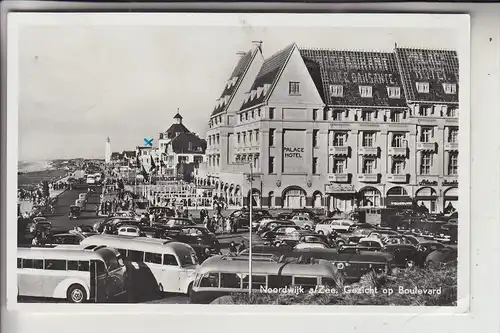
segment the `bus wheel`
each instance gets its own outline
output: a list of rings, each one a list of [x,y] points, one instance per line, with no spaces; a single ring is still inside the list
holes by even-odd
[[[68,290],[67,294],[67,298],[68,302],[73,303],[81,303],[85,302],[86,298],[86,292],[84,288],[80,285],[76,284],[71,286]]]

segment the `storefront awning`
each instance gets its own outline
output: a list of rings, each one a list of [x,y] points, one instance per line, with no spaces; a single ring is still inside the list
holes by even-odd
[[[339,184],[328,184],[326,185],[325,186],[325,193],[328,194],[339,194],[354,195],[356,191],[353,185]]]
[[[408,196],[388,196],[386,199],[386,207],[394,207],[392,208],[401,207],[412,207],[413,203],[413,199]]]

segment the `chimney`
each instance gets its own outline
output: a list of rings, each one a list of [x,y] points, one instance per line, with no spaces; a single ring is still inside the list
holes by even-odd
[[[242,51],[238,51],[236,54],[240,57],[238,58],[243,58],[245,56],[246,52]]]
[[[252,44],[257,48],[258,48],[261,53],[262,53],[262,47],[263,41],[252,41]]]

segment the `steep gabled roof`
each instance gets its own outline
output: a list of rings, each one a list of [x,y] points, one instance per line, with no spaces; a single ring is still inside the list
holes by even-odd
[[[167,130],[165,133],[167,137],[167,138],[171,139],[175,138],[178,134],[188,133],[190,132],[183,124],[177,123],[176,124],[172,124]]]
[[[207,142],[193,133],[183,133],[176,137],[171,141],[172,149],[175,153],[180,154],[180,153],[189,154],[205,154],[207,146]]]
[[[264,62],[250,90],[251,91],[259,89],[257,88],[262,88],[267,84],[272,87],[275,83],[278,77],[286,63],[295,45],[296,44],[292,44],[274,54],[270,57],[264,60]],[[262,103],[266,99],[267,95],[265,94],[261,94],[254,98],[247,101],[242,104],[240,110]]]
[[[226,110],[244,76],[258,50],[257,48],[245,53],[239,60],[236,66],[231,74],[223,91],[220,96],[220,100],[226,98],[226,101],[219,104],[215,107],[211,115],[215,115],[220,113]]]
[[[405,106],[405,98],[395,56],[391,53],[370,52],[304,49],[300,49],[300,53],[325,104],[329,105],[358,106]],[[399,87],[400,93],[400,98],[389,98],[387,87]],[[361,97],[360,86],[372,86],[372,97]],[[342,86],[343,93],[341,97],[333,97],[331,91],[329,86]]]
[[[457,52],[449,50],[435,50],[396,48],[395,52],[403,79],[403,84],[408,102],[447,102],[458,103],[459,70],[459,64]],[[419,93],[416,86],[417,82],[429,82],[429,93]],[[445,83],[456,84],[456,94],[446,94],[443,85]]]

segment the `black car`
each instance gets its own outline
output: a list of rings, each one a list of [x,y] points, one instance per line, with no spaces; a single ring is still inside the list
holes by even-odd
[[[429,254],[437,250],[443,249],[446,246],[438,242],[430,241],[425,241],[420,243],[417,246],[417,250],[418,252],[416,258],[416,264],[421,267],[425,265],[425,262]]]
[[[417,263],[418,257],[418,253],[417,249],[414,245],[406,244],[386,244],[383,249],[383,252],[389,253],[393,255],[393,263],[392,263],[394,267],[405,268],[409,268],[414,267]]]
[[[294,214],[290,213],[279,213],[276,217],[276,219],[283,220],[291,220],[293,218]]]
[[[292,210],[292,218],[295,216],[300,215],[304,215],[308,216],[310,220],[315,221],[313,222],[318,223],[320,220],[319,216],[317,215],[312,211],[308,209],[296,209]]]
[[[206,227],[202,226],[184,226],[182,227],[173,227],[165,230],[163,234],[165,238],[166,237],[171,238],[177,241],[185,243],[191,245],[204,245],[208,246],[213,253],[218,253],[220,249],[220,244],[215,235],[209,231]]]
[[[368,223],[354,223],[349,227],[348,232],[352,233],[353,232],[358,229],[376,229],[376,226],[372,224]]]
[[[450,247],[444,247],[434,251],[430,253],[427,257],[425,261],[425,266],[432,269],[446,263],[457,262],[458,254],[457,249]]]
[[[248,228],[250,223],[250,211],[247,209],[243,209],[232,212],[228,217],[232,222],[236,224],[237,228]],[[266,210],[254,209],[252,212],[252,220],[255,221],[267,217],[271,217],[270,213]]]
[[[56,234],[49,237],[49,240],[50,244],[55,245],[63,244],[70,245],[78,245],[85,238],[83,235],[67,233],[63,233],[65,234]]]
[[[375,229],[370,228],[370,229],[363,228],[359,228],[350,234],[344,236],[347,240],[347,243],[358,243],[361,238],[365,238]]]

